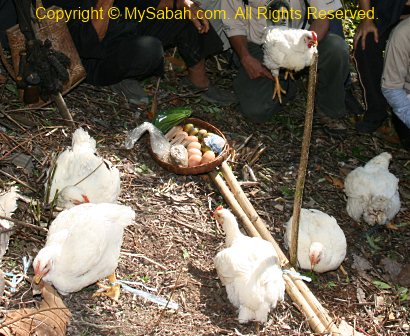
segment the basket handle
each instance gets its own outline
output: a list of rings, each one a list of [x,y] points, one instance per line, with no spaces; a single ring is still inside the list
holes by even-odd
[[[0,41],[0,58],[5,67],[7,71],[10,75],[15,82],[16,80],[16,73],[15,73],[13,68],[8,61],[5,55],[4,50]]]

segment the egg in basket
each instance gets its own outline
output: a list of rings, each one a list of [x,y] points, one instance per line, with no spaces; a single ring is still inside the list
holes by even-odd
[[[200,119],[194,118],[186,118],[179,123],[164,134],[157,128],[153,124],[146,122],[130,132],[126,141],[126,147],[130,149],[145,131],[150,132],[150,153],[154,160],[163,168],[176,174],[187,175],[192,175],[208,173],[213,170],[223,162],[228,157],[229,147],[226,139],[221,131],[214,126]]]

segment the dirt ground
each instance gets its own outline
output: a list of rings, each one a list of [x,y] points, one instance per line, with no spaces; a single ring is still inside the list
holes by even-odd
[[[223,246],[224,238],[211,217],[211,210],[225,201],[207,176],[181,176],[165,171],[154,162],[148,153],[146,137],[131,150],[124,149],[125,133],[146,120],[147,109],[128,105],[123,98],[106,89],[82,84],[65,97],[78,125],[86,128],[97,141],[98,153],[118,166],[122,175],[121,203],[131,206],[137,213],[136,224],[126,229],[118,271],[119,279],[142,282],[158,291],[154,294],[178,302],[179,310],[168,310],[123,290],[119,302],[114,304],[107,298],[91,298],[95,285],[63,298],[72,315],[67,335],[242,335],[255,333],[255,324],[240,325],[237,321],[237,313],[229,301],[213,267],[213,257]],[[336,321],[344,319],[365,335],[408,335],[410,331],[408,286],[401,284],[392,270],[407,267],[407,283],[409,278],[410,232],[410,154],[402,149],[388,124],[379,132],[372,135],[360,135],[355,132],[351,119],[347,119],[348,135],[341,140],[328,137],[315,119],[313,130],[303,206],[319,209],[335,217],[345,233],[349,250],[343,265],[345,272],[338,271],[312,276],[313,280],[308,286]],[[242,187],[279,244],[283,247],[284,224],[291,217],[305,113],[305,92],[301,85],[298,98],[266,124],[257,125],[245,120],[234,107],[220,108],[180,89],[179,81],[183,73],[174,66],[174,71],[168,71],[160,86],[158,108],[164,109],[174,106],[190,106],[194,115],[211,123],[223,131],[232,146],[237,148],[252,134],[251,138],[231,165],[239,181],[243,181],[242,167],[256,148],[267,148],[252,167],[259,183]],[[31,224],[46,226],[50,213],[43,201],[45,176],[53,153],[59,152],[71,143],[71,131],[62,125],[54,106],[32,111],[22,107],[16,98],[14,83],[10,80],[0,86],[0,148],[0,190],[17,183],[27,200],[20,202],[14,218]],[[357,223],[347,215],[342,181],[349,171],[383,151],[388,151],[394,156],[389,169],[399,178],[402,207],[394,221],[395,229],[383,228],[368,238],[363,234],[370,228],[364,223]],[[43,232],[17,225],[8,250],[1,263],[2,271],[22,273],[22,256],[35,256],[47,238]],[[285,301],[273,310],[266,325],[261,330],[260,335],[311,335],[308,323],[287,295]],[[2,312],[17,308],[34,306],[28,277],[2,303]],[[219,86],[228,87],[235,73],[229,69],[217,71],[212,60],[209,71]],[[143,83],[152,96],[156,80],[152,79]],[[22,118],[28,119],[33,125],[27,126]]]

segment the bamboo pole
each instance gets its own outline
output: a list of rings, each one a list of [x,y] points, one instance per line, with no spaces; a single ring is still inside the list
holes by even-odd
[[[268,240],[274,245],[275,249],[278,253],[279,258],[282,260],[287,260],[285,255],[281,250],[279,246],[270,234],[264,223],[257,213],[253,206],[247,197],[226,161],[224,161],[221,166],[221,170],[231,190],[233,195],[237,200],[239,204],[258,232],[263,239]],[[269,239],[270,236],[273,239]]]
[[[298,173],[296,184],[291,226],[290,245],[289,251],[290,255],[290,262],[292,266],[296,266],[297,260],[297,252],[299,229],[299,222],[302,203],[306,172],[308,161],[313,119],[314,104],[317,73],[318,52],[313,54],[313,60],[309,70],[309,76],[306,111],[304,129]]]
[[[251,222],[231,192],[221,176],[215,171],[209,173],[212,180],[218,187],[226,201],[231,208],[234,215],[240,220],[248,235],[256,237],[260,237],[260,235]]]
[[[220,168],[224,175],[227,184],[234,190],[230,191],[220,175],[215,171],[209,174],[211,178],[218,187],[232,209],[233,213],[238,215],[248,233],[252,236],[260,236],[264,239],[272,243],[278,255],[282,265],[288,265],[289,261],[267,228],[263,221],[259,216],[240,186],[228,164],[225,161]],[[321,333],[330,332],[331,334],[340,336],[340,333],[333,320],[328,313],[313,294],[302,280],[295,278],[289,274],[284,274],[287,293],[297,305],[306,318],[310,326],[314,332]],[[254,230],[250,229],[248,225],[254,225]],[[256,231],[256,234],[251,233]]]

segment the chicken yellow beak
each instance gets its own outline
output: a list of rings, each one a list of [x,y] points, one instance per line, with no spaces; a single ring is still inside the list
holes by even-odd
[[[37,285],[40,283],[43,277],[43,274],[39,274],[41,275],[35,275],[33,278],[33,282]]]

